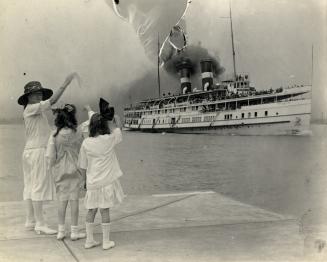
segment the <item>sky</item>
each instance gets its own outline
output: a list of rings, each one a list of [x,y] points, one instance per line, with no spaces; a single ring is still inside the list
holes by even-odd
[[[156,77],[156,64],[147,57],[141,44],[131,25],[117,16],[104,0],[23,0],[0,0],[0,118],[21,117],[22,109],[17,103],[17,99],[23,92],[23,87],[28,81],[37,80],[45,87],[56,90],[70,72],[76,72],[82,77],[82,88],[74,81],[61,99],[61,103],[69,102],[77,104],[79,108],[86,103],[95,104],[100,96],[107,98],[116,106],[122,108],[127,101],[134,101],[144,96],[157,94]],[[311,84],[312,46],[313,44],[313,98],[312,105],[313,117],[320,117],[322,112],[327,112],[327,0],[232,0],[232,10],[237,72],[249,73],[252,84],[259,90],[297,84]],[[232,56],[229,19],[223,18],[229,16],[229,0],[193,0],[185,16],[188,43],[196,45],[200,42],[202,47],[207,48],[210,54],[216,56],[227,73],[232,73]],[[161,70],[163,91],[179,92],[179,85],[176,79]],[[146,86],[152,91],[142,93],[142,86]],[[126,97],[115,100],[119,93]]]

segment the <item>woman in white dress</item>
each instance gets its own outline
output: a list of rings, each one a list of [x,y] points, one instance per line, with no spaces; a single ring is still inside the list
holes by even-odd
[[[25,124],[25,128],[26,142],[23,154],[24,189],[23,198],[26,202],[26,219],[25,228],[29,230],[35,230],[36,233],[55,234],[56,230],[50,229],[46,224],[43,215],[43,201],[53,200],[54,191],[52,179],[47,169],[45,154],[48,140],[50,133],[50,128],[45,113],[51,109],[51,105],[57,102],[73,79],[77,73],[73,73],[68,76],[61,87],[53,94],[52,90],[42,87],[41,83],[37,81],[33,81],[26,84],[24,88],[24,94],[18,98],[18,104],[24,106],[23,116]]]

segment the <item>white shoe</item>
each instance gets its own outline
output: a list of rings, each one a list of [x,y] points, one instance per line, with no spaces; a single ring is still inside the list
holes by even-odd
[[[110,241],[110,223],[102,223],[103,240],[103,244],[102,246],[104,250],[106,250],[114,247],[115,246],[115,242],[114,241]]]
[[[86,241],[85,243],[85,247],[84,245],[85,249],[87,249],[92,248],[100,245],[100,243],[98,242],[93,240],[92,242]]]
[[[33,231],[35,227],[36,223],[35,222],[31,222],[27,221],[25,223],[25,229],[31,231]]]
[[[79,233],[75,234],[77,233],[72,233],[71,236],[71,240],[74,241],[79,239],[83,239],[86,238],[86,234],[84,233]]]
[[[115,242],[114,241],[111,241],[107,242],[103,242],[103,246],[102,246],[104,250],[107,250],[114,247],[115,246]]]
[[[71,226],[71,240],[74,241],[80,239],[86,238],[86,234],[84,233],[79,233],[79,229],[78,226]]]
[[[62,240],[66,237],[65,232],[59,231],[57,235],[57,240]]]
[[[46,225],[41,225],[43,226],[36,225],[34,230],[36,230],[34,231],[38,234],[44,233],[42,234],[51,235],[58,233],[57,232],[57,231],[50,228]]]
[[[100,243],[94,240],[94,235],[93,237],[94,231],[94,223],[89,223],[87,222],[85,223],[86,227],[86,236],[85,249],[88,249],[100,245]]]
[[[59,223],[58,228],[57,240],[62,240],[66,237],[65,230],[65,225],[60,225]]]

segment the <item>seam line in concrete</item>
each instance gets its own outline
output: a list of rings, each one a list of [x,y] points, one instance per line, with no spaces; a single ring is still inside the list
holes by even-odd
[[[62,241],[64,245],[68,251],[74,259],[76,262],[79,262],[79,260],[72,250],[71,249],[66,242],[64,238]]]
[[[164,207],[177,202],[182,201],[191,197],[195,196],[196,194],[192,195],[188,195],[182,198],[180,198],[176,200],[167,202],[163,204],[153,207],[139,211],[123,216],[112,220],[113,222],[121,220],[129,217],[134,216],[141,214],[142,214],[158,209],[162,207]]]

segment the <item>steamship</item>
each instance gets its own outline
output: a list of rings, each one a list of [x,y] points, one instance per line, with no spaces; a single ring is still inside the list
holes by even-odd
[[[164,96],[158,98],[141,101],[124,109],[124,128],[131,131],[189,133],[211,133],[225,135],[287,135],[310,134],[311,102],[311,85],[296,85],[289,87],[281,87],[276,89],[262,90],[258,91],[250,85],[250,79],[248,74],[236,74],[231,7],[230,9],[230,18],[234,73],[233,76],[214,82],[213,60],[209,59],[204,59],[200,61],[202,84],[201,89],[193,88],[190,79],[192,67],[186,60],[180,62],[177,67],[180,77],[180,94]],[[159,78],[159,66],[158,68],[158,80]]]
[[[189,69],[186,63],[180,67],[181,94],[145,100],[124,109],[124,127],[128,130],[151,132],[200,133],[212,133],[224,135],[289,135],[304,134],[310,131],[311,103],[311,85],[304,85],[258,91],[250,85],[250,80],[248,74],[238,74],[235,78],[223,80],[214,84],[211,61],[208,59],[201,61],[202,89],[192,89]]]

